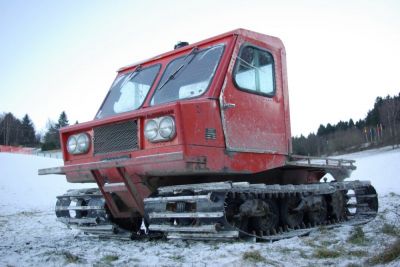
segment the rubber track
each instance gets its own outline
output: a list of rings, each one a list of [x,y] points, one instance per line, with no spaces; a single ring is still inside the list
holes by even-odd
[[[233,239],[232,231],[237,231],[240,238],[252,238],[258,240],[276,240],[298,236],[306,235],[322,226],[329,228],[337,227],[343,225],[356,225],[366,223],[375,218],[377,211],[377,194],[368,181],[351,181],[345,182],[299,185],[272,185],[240,183],[218,183],[195,185],[188,185],[165,187],[159,189],[158,200],[166,202],[170,199],[179,200],[179,196],[186,198],[193,196],[216,194],[216,198],[221,198],[221,194],[224,193],[224,203],[229,198],[235,198],[239,199],[243,202],[248,199],[274,199],[278,200],[293,197],[299,197],[307,195],[329,195],[339,191],[346,192],[352,189],[355,193],[348,198],[353,198],[354,205],[357,210],[353,213],[347,212],[346,216],[337,219],[333,218],[328,219],[320,224],[302,224],[294,230],[286,226],[282,226],[270,232],[257,231],[247,232],[229,223],[226,217],[220,218],[197,219],[196,225],[191,228],[186,226],[187,231],[182,231],[182,227],[176,224],[176,219],[183,216],[178,212],[170,212],[170,216],[164,220],[160,219],[150,219],[150,229],[165,228],[164,234],[171,238],[211,240],[216,239]],[[146,213],[151,213],[153,217],[157,217],[157,213],[169,214],[165,209],[167,205],[162,205],[150,199],[145,199],[145,205]],[[200,226],[204,227],[208,223],[209,226],[218,224],[220,229],[216,234],[210,233],[199,233],[196,227]],[[209,206],[203,205],[196,199],[198,214],[208,214],[211,212]],[[221,210],[226,216],[226,211],[224,206]],[[158,227],[152,226],[152,222],[158,224]],[[224,236],[223,232],[230,233]],[[171,226],[171,221],[175,222]]]
[[[211,199],[219,207],[206,207],[202,205],[197,205],[197,213],[190,214],[201,214],[206,217],[197,220],[205,227],[216,225],[223,226],[223,231],[219,229],[210,233],[195,233],[199,225],[192,227],[187,227],[186,231],[162,231],[164,235],[170,238],[212,240],[218,239],[222,240],[240,238],[271,241],[305,235],[322,227],[331,228],[343,225],[356,225],[366,223],[375,218],[377,211],[377,194],[369,182],[352,181],[350,182],[330,183],[310,185],[271,185],[227,182],[174,186],[159,188],[157,196],[145,199],[145,206],[146,214],[160,215],[162,213],[170,214],[162,203],[172,199],[177,203],[182,199],[191,203],[216,197],[220,200]],[[328,220],[319,225],[303,225],[295,230],[287,227],[280,227],[276,231],[269,233],[257,231],[249,233],[230,224],[226,219],[225,202],[228,197],[238,197],[242,199],[277,199],[281,199],[312,194],[317,195],[328,195],[338,191],[346,191],[353,190],[354,194],[348,196],[354,200],[352,205],[359,206],[354,213],[347,213],[345,218]],[[56,212],[58,219],[69,227],[75,227],[89,234],[104,238],[111,238],[128,240],[151,236],[160,236],[157,232],[151,232],[146,235],[142,232],[134,233],[124,230],[111,221],[104,204],[104,199],[97,187],[92,189],[70,190],[66,194],[57,197]],[[150,219],[150,230],[155,222],[163,227],[168,225],[177,230],[186,230],[179,226],[171,225],[171,218],[163,219]],[[213,218],[206,215],[214,215],[220,217]],[[181,217],[183,213],[174,213]],[[222,212],[222,216],[214,214]],[[186,219],[197,219],[190,217]]]

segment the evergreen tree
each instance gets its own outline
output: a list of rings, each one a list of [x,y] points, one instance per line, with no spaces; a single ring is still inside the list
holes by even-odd
[[[335,131],[335,127],[333,126],[329,123],[328,123],[326,127],[326,134],[330,134],[334,132]]]
[[[56,125],[56,128],[59,129],[63,127],[65,127],[69,125],[69,120],[68,122],[67,116],[65,112],[66,111],[62,111],[62,112],[59,117],[58,122]]]
[[[59,149],[60,147],[59,132],[56,124],[53,122],[49,120],[47,125],[48,131],[45,133],[43,143],[41,148],[43,151],[46,150],[52,150]]]
[[[365,119],[366,125],[369,126],[375,126],[380,123],[380,117],[379,110],[382,105],[384,100],[383,99],[382,97],[377,97],[375,101],[374,107],[372,110],[368,111],[367,117]]]
[[[350,128],[354,128],[355,126],[354,122],[351,118],[348,123],[348,127]]]
[[[23,118],[22,120],[21,127],[21,135],[19,144],[25,146],[34,146],[36,143],[36,139],[35,135],[36,135],[34,127],[32,122],[27,113]]]
[[[61,148],[59,136],[59,129],[63,127],[69,126],[69,122],[66,114],[63,110],[60,115],[57,123],[55,123],[51,121],[48,122],[48,130],[44,136],[44,141],[42,145],[42,150],[52,150],[59,149]]]
[[[6,113],[0,122],[0,144],[5,145],[9,145],[16,146],[19,144],[21,133],[20,134],[21,128],[21,122],[11,113]]]
[[[318,136],[322,136],[326,134],[326,130],[325,126],[321,124],[318,129],[317,134]]]
[[[360,120],[357,121],[355,125],[359,130],[363,130],[365,126],[365,120],[360,119]]]

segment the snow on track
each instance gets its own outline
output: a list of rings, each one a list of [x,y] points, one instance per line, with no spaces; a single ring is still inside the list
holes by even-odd
[[[378,190],[380,205],[379,214],[377,218],[363,227],[367,238],[364,243],[355,245],[349,242],[348,238],[354,228],[345,226],[330,230],[322,229],[305,237],[282,240],[273,243],[225,242],[167,241],[162,240],[152,241],[135,241],[127,242],[111,240],[101,240],[83,234],[76,230],[70,230],[56,220],[54,212],[55,196],[64,193],[67,189],[74,188],[90,187],[90,185],[68,184],[62,175],[38,176],[36,169],[59,166],[63,162],[59,160],[23,155],[0,153],[0,266],[58,266],[62,265],[75,266],[107,266],[111,265],[122,266],[146,265],[177,266],[239,266],[248,265],[271,266],[319,266],[323,265],[346,266],[353,264],[364,265],[365,261],[376,253],[382,251],[383,247],[393,241],[395,237],[382,233],[382,226],[386,223],[393,225],[400,225],[400,218],[395,212],[399,213],[400,195],[400,150],[385,148],[346,155],[342,157],[357,160],[357,170],[353,172],[352,179],[371,180]],[[327,255],[319,253],[322,249],[339,252],[337,254]],[[388,265],[389,266],[400,266],[400,259]],[[247,260],[244,255],[248,252],[252,252]]]

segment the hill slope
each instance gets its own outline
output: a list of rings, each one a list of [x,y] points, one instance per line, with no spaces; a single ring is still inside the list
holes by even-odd
[[[31,156],[0,153],[0,237],[2,241],[0,245],[0,266],[14,265],[19,266],[61,265],[65,264],[82,266],[103,265],[144,265],[225,266],[258,265],[281,266],[303,266],[324,265],[347,266],[351,264],[362,264],[396,239],[395,233],[387,230],[400,225],[399,213],[400,193],[400,150],[385,148],[346,155],[342,157],[356,159],[358,168],[352,175],[352,179],[371,180],[379,192],[380,213],[376,219],[363,227],[365,238],[354,242],[349,238],[354,230],[351,226],[345,226],[331,230],[322,229],[305,237],[288,239],[272,243],[226,242],[214,242],[150,241],[146,242],[134,241],[129,242],[101,240],[85,235],[78,231],[68,229],[56,220],[54,213],[55,196],[64,193],[68,188],[87,187],[87,185],[68,184],[63,176],[37,176],[37,169],[61,165],[63,161]],[[400,258],[388,265],[400,266]]]

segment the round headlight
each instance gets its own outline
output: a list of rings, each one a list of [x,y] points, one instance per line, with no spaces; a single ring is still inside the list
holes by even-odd
[[[169,116],[165,116],[167,117],[162,118],[159,124],[159,133],[162,138],[167,139],[171,139],[174,137],[176,129],[175,127],[175,123],[173,118]]]
[[[67,151],[71,154],[72,154],[76,153],[77,145],[77,140],[75,135],[73,135],[69,137],[67,141]]]
[[[79,152],[80,153],[86,153],[89,149],[90,142],[90,138],[89,138],[88,134],[84,133],[77,135],[77,149]]]
[[[154,140],[157,137],[158,133],[158,126],[156,121],[154,120],[148,120],[145,125],[144,130],[144,134],[146,138],[150,141]]]

